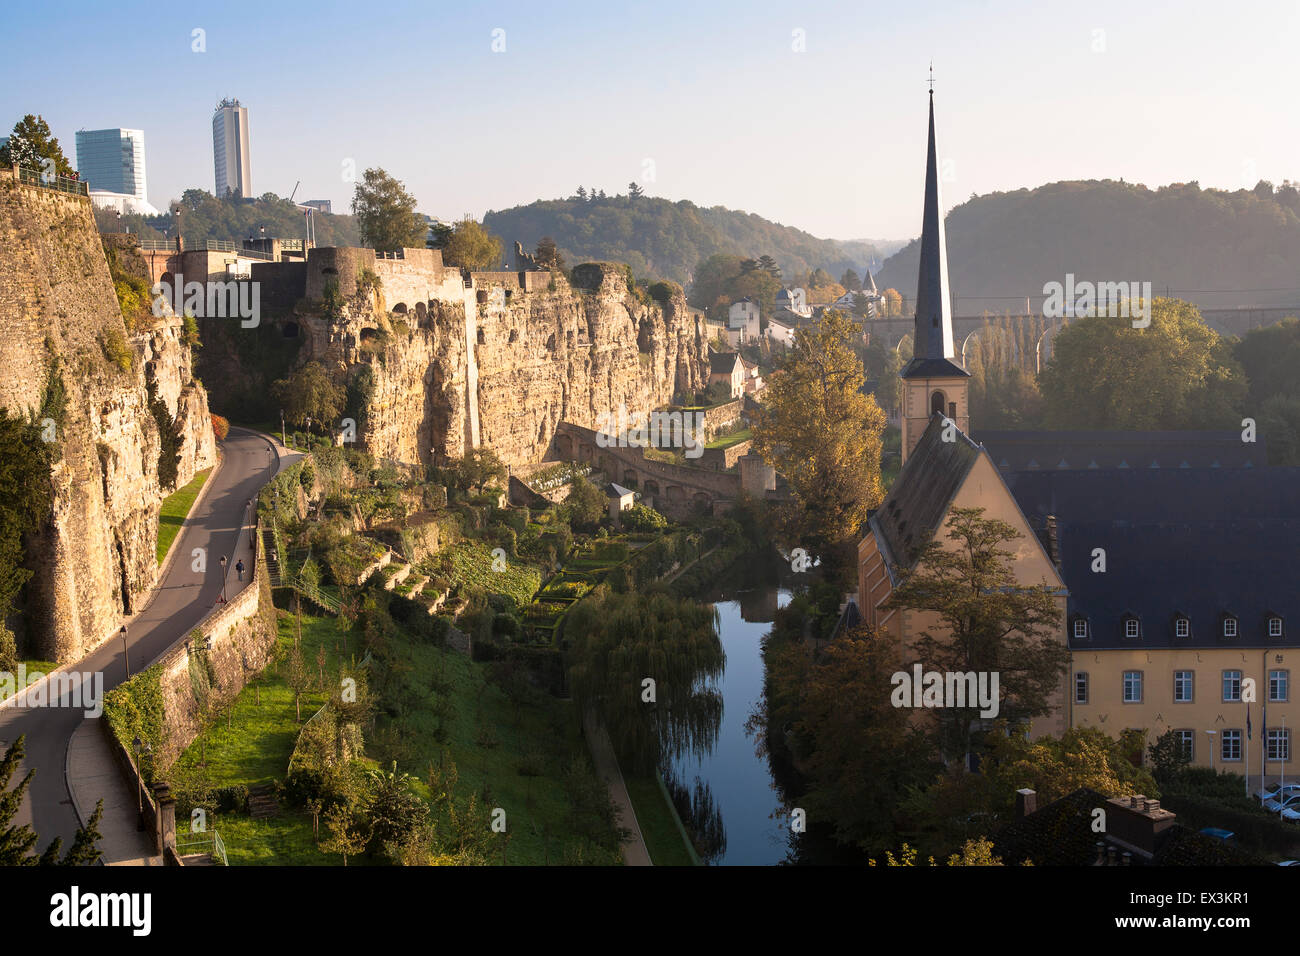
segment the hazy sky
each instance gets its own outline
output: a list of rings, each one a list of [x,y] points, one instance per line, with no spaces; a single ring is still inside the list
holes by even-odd
[[[0,126],[6,131],[24,112],[42,113],[73,160],[75,130],[120,126],[145,130],[149,200],[160,207],[190,186],[214,189],[210,115],[221,96],[235,96],[249,109],[253,190],[304,199],[329,198],[341,210],[352,197],[344,162],[387,168],[417,196],[420,210],[445,219],[570,194],[581,184],[620,193],[635,178],[653,195],[742,209],[831,238],[907,238],[920,233],[927,66],[934,59],[940,157],[946,162],[945,206],[984,193],[1066,179],[1115,178],[1155,185],[1189,180],[1224,188],[1300,178],[1300,2],[1103,0],[961,3],[877,2],[498,3],[468,12],[464,3],[267,2],[203,5],[67,0],[53,7],[27,3],[7,7],[0,39]],[[194,29],[205,30],[206,52],[192,52]],[[493,52],[494,30],[504,30],[504,51]]]

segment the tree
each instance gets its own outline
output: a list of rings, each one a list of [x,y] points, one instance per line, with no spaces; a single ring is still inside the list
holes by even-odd
[[[428,247],[434,249],[445,249],[453,234],[454,228],[451,224],[435,221],[430,224],[430,236],[427,242]]]
[[[365,170],[363,181],[356,185],[351,207],[356,218],[363,243],[379,251],[393,251],[409,247],[423,247],[428,228],[424,220],[415,213],[416,200],[403,185],[379,167]]]
[[[390,770],[374,769],[369,771],[370,794],[367,808],[371,831],[371,841],[375,849],[394,857],[399,856],[399,849],[423,823],[428,813],[425,803],[411,791],[411,775],[398,772],[395,760]]]
[[[709,606],[665,594],[613,593],[604,585],[569,610],[564,631],[570,643],[570,687],[581,711],[592,709],[602,718],[621,764],[637,773],[652,773],[662,759],[673,759],[685,753],[706,754],[717,736],[723,702],[715,684],[725,665],[725,656],[716,632],[715,613]]]
[[[634,504],[631,508],[621,513],[620,519],[624,527],[630,532],[653,532],[667,527],[668,522],[664,515],[644,504]]]
[[[20,735],[10,745],[0,763],[0,866],[43,865],[91,865],[99,859],[100,853],[95,845],[101,836],[97,828],[102,818],[103,802],[99,800],[95,811],[85,827],[79,827],[70,850],[60,859],[61,838],[55,838],[38,858],[30,853],[38,842],[38,836],[28,824],[14,824],[13,819],[22,805],[27,790],[36,771],[30,768],[17,786],[10,790],[10,782],[24,755],[25,735]]]
[[[882,294],[881,305],[881,311],[882,317],[902,317],[903,313],[901,294],[895,289],[891,288],[887,288]]]
[[[565,267],[565,262],[557,247],[555,240],[549,236],[544,236],[539,240],[535,252],[535,258],[539,266],[554,271],[563,271]]]
[[[452,233],[443,250],[446,265],[475,270],[484,270],[498,265],[501,259],[503,247],[502,241],[467,214],[453,226]]]
[[[886,418],[873,397],[861,393],[864,382],[863,367],[851,343],[860,337],[860,327],[837,311],[831,309],[811,326],[798,328],[783,365],[769,378],[765,403],[754,429],[754,450],[787,478],[800,511],[792,528],[803,547],[818,550],[834,548],[856,535],[867,515],[883,498],[880,473],[881,443]]]
[[[634,180],[628,184],[629,195],[629,199],[634,200],[644,195],[644,189]]]
[[[1180,732],[1176,729],[1170,729],[1156,738],[1149,746],[1148,752],[1155,775],[1165,781],[1177,775],[1190,764],[1191,758],[1181,738]]]
[[[1068,665],[1069,653],[1062,639],[1062,611],[1049,584],[1025,585],[1017,579],[1012,561],[1014,553],[1004,546],[1022,537],[1011,524],[985,516],[983,508],[952,508],[945,524],[949,546],[936,539],[924,544],[916,563],[892,592],[887,607],[929,613],[938,618],[939,628],[921,631],[912,650],[930,672],[999,674],[999,716],[1012,722],[1028,720],[1049,713],[1052,698]],[[974,727],[981,718],[979,704],[963,707],[950,706],[931,710],[935,723],[934,743],[946,761],[963,760],[974,750]]]
[[[847,269],[840,279],[840,284],[844,287],[846,291],[860,292],[863,288],[863,282],[860,276],[852,269]]]
[[[910,787],[922,785],[932,773],[927,744],[921,732],[910,724],[910,713],[890,704],[890,675],[902,666],[897,647],[864,627],[841,634],[826,647],[824,654],[807,668],[801,681],[786,684],[799,688],[798,718],[790,735],[792,754],[808,783],[800,803],[813,818],[831,822],[835,840],[875,852],[893,844],[897,827],[893,811],[898,795]],[[801,643],[792,643],[792,653],[803,653]],[[778,657],[769,661],[780,666]]]
[[[54,447],[42,441],[43,420],[49,417],[60,431],[63,410],[52,408],[48,398],[39,412],[33,412],[31,422],[25,422],[0,409],[0,627],[10,614],[32,572],[24,566],[24,536],[45,522],[50,508],[49,457]],[[0,670],[15,670],[17,649],[10,641],[0,641]]]
[[[351,805],[345,802],[330,808],[325,814],[325,822],[330,834],[328,838],[320,843],[320,848],[323,852],[341,853],[343,857],[343,865],[347,867],[347,857],[363,852],[369,841],[369,834],[364,821],[358,818]]]
[[[336,420],[342,411],[346,396],[344,388],[335,383],[319,362],[309,362],[286,379],[280,379],[273,383],[271,390],[273,398],[281,404],[287,419],[295,424],[304,425],[310,420],[323,426]]]
[[[494,482],[504,483],[508,474],[508,470],[495,451],[489,448],[476,448],[453,465],[458,486],[481,494],[488,484]]]
[[[607,500],[603,491],[585,477],[578,477],[572,484],[563,504],[563,510],[572,528],[579,529],[590,529],[600,524],[607,512]]]
[[[312,681],[312,675],[304,659],[300,644],[296,641],[290,652],[285,677],[286,681],[293,693],[297,721],[301,723],[301,697],[310,688]]]
[[[76,173],[72,165],[65,156],[57,139],[53,136],[49,126],[42,116],[27,114],[14,125],[6,145],[0,149],[0,165],[9,166],[17,164],[39,169],[45,168],[42,160],[49,159],[53,161],[52,172],[60,176],[75,177]]]
[[[577,199],[584,202],[587,201],[588,195],[586,188],[580,185],[577,189],[576,194]]]
[[[1227,342],[1205,324],[1195,306],[1179,300],[1156,298],[1152,304],[1150,327],[1134,328],[1132,318],[1098,315],[1076,319],[1056,333],[1052,358],[1039,377],[1049,427],[1065,429],[1171,430],[1239,427],[1246,390],[1245,377]]]

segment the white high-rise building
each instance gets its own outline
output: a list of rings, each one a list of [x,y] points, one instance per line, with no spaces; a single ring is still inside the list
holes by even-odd
[[[216,196],[223,197],[230,191],[244,198],[252,197],[247,108],[240,106],[238,99],[222,99],[213,116],[213,135]]]

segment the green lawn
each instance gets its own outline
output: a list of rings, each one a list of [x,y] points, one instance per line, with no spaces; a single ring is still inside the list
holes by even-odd
[[[693,866],[694,862],[683,840],[676,817],[676,812],[664,797],[658,781],[655,777],[634,777],[625,775],[626,788],[633,803],[638,823],[653,863],[657,866]]]
[[[517,708],[498,685],[486,681],[487,666],[402,632],[392,645],[407,688],[398,717],[381,712],[374,727],[366,729],[366,762],[386,767],[393,761],[418,779],[413,789],[426,800],[428,768],[454,761],[459,774],[456,792],[461,799],[475,792],[484,805],[505,809],[509,841],[499,841],[503,858],[492,851],[492,863],[537,865],[579,861],[615,864],[620,860],[609,828],[575,800],[572,781],[593,775],[572,703],[538,693]],[[251,685],[240,694],[228,719],[224,714],[206,736],[206,758],[198,740],[183,753],[171,775],[175,778],[197,773],[213,788],[283,779],[300,728],[289,687],[270,667],[260,680],[261,704],[257,706]],[[339,855],[322,853],[313,843],[309,814],[282,804],[279,816],[255,821],[243,813],[221,814],[208,825],[221,833],[231,865],[340,865]],[[302,615],[302,654],[315,671],[317,647],[327,649],[326,677],[339,659],[359,653],[359,635],[339,631],[333,618]],[[304,697],[301,714],[304,721],[324,703],[324,695],[317,691]],[[293,619],[280,619],[280,643],[286,651],[292,645]],[[610,848],[597,847],[586,834],[601,835]],[[372,862],[360,857],[349,859],[349,865]],[[188,831],[188,820],[181,820],[177,830]]]
[[[162,565],[170,547],[181,530],[182,525],[201,489],[211,473],[211,467],[196,474],[192,481],[163,500],[160,511],[157,547],[157,564]]]
[[[22,673],[29,682],[34,674],[46,675],[56,669],[59,665],[53,662],[31,659],[25,659],[19,662],[23,669]],[[0,685],[0,701],[12,695],[7,682]],[[13,681],[12,693],[16,693],[24,688],[19,686],[17,679],[19,675],[14,674]]]
[[[752,430],[747,428],[727,435],[720,436],[706,444],[705,448],[725,448],[752,438]]]

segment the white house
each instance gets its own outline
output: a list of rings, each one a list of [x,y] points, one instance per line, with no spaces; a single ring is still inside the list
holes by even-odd
[[[775,305],[778,310],[786,309],[798,316],[806,318],[811,316],[811,311],[807,303],[806,292],[801,286],[788,289],[782,289],[776,294]]]
[[[787,348],[793,344],[795,328],[794,323],[780,314],[769,319],[766,334],[772,342],[778,342]],[[790,315],[787,311],[784,315]]]
[[[756,341],[760,334],[760,312],[758,304],[748,297],[744,297],[740,300],[730,304],[728,326],[731,331],[740,331],[739,341]]]

